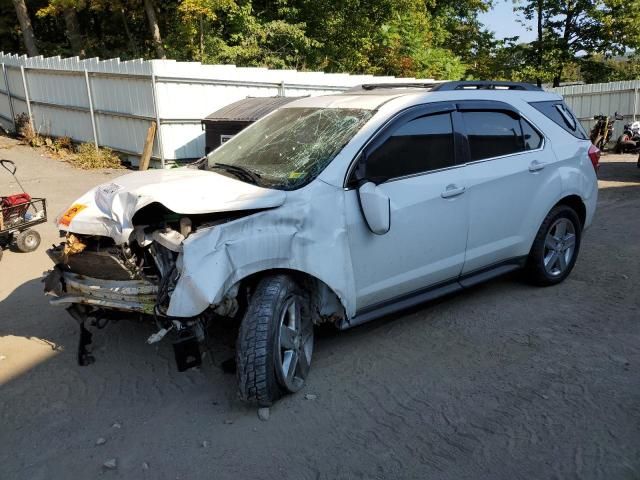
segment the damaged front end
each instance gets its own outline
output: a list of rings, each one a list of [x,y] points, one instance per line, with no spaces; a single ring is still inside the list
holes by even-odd
[[[78,361],[80,365],[88,365],[94,360],[88,348],[92,335],[87,328],[88,325],[103,329],[110,321],[133,317],[154,322],[158,330],[146,340],[150,344],[158,342],[170,333],[174,339],[174,351],[178,370],[182,371],[201,364],[200,344],[204,341],[206,321],[214,311],[208,311],[192,318],[175,318],[167,314],[172,293],[180,276],[183,244],[184,240],[197,229],[210,228],[238,215],[227,215],[223,218],[199,215],[193,223],[190,217],[177,215],[157,204],[140,212],[137,220],[160,219],[153,222],[135,225],[128,241],[119,245],[110,237],[67,233],[65,241],[47,251],[55,265],[45,278],[45,293],[51,296],[50,304],[64,306],[80,327]],[[215,314],[233,316],[238,308],[236,299],[225,298],[225,302],[215,307]]]

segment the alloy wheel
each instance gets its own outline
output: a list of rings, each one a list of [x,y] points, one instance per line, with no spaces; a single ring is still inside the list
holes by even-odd
[[[566,271],[572,260],[576,249],[576,234],[574,225],[568,218],[559,218],[549,229],[545,238],[544,255],[544,266],[547,273],[554,277],[561,275]]]
[[[299,298],[292,296],[285,303],[280,318],[277,337],[277,347],[275,351],[276,359],[276,372],[280,383],[291,392],[295,392],[302,388],[309,371],[312,357],[314,340],[313,333],[313,324],[310,318],[302,315]]]

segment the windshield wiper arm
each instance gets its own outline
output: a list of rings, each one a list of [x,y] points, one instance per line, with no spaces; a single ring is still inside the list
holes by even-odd
[[[261,177],[262,176],[258,173],[241,166],[215,162],[210,168],[214,169],[216,168],[226,170],[234,174],[239,178],[247,180],[254,184],[258,184]]]

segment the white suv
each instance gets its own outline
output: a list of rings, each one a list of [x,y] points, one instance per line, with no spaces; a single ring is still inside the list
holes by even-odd
[[[45,281],[53,304],[65,305],[81,326],[80,364],[94,360],[86,347],[91,338],[85,322],[101,327],[112,318],[138,316],[155,319],[158,331],[147,340],[151,344],[169,333],[174,337],[175,355],[180,371],[200,363],[200,346],[207,336],[207,326],[225,316],[238,319],[236,365],[241,398],[268,406],[282,394],[299,390],[307,379],[313,351],[315,324],[330,323],[345,329],[520,268],[538,285],[553,285],[566,279],[576,262],[583,231],[591,224],[596,205],[598,152],[561,97],[530,85],[494,82],[453,82],[429,85],[366,85],[342,94],[299,99],[266,116],[201,160],[199,167],[128,174],[88,192],[58,218],[59,227],[67,232],[66,242],[48,252],[56,265]]]

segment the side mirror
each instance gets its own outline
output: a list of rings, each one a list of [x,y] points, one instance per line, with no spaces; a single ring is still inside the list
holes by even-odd
[[[358,192],[359,200],[362,212],[369,228],[374,234],[381,235],[387,233],[390,229],[390,198],[377,186],[371,182],[367,182],[359,187]]]

